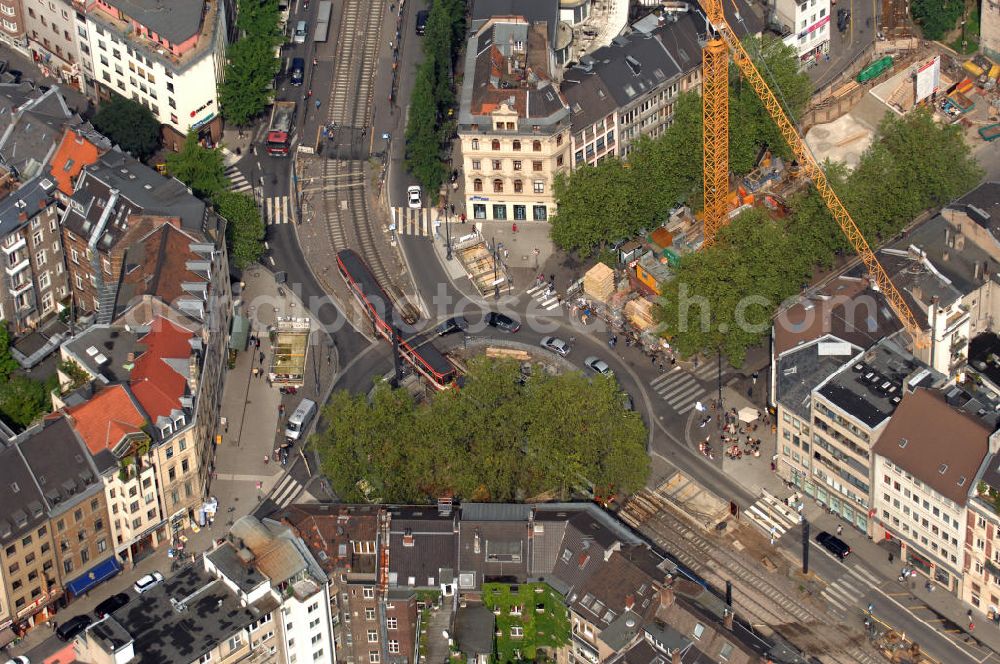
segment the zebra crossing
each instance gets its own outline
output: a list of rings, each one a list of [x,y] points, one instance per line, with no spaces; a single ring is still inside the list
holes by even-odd
[[[269,197],[264,200],[264,220],[266,225],[274,225],[290,223],[290,205],[289,196],[279,196]]]
[[[286,473],[276,485],[269,496],[270,500],[279,508],[283,508],[291,504],[297,498],[304,488],[298,481],[294,479],[290,473]]]
[[[799,514],[795,510],[767,491],[763,491],[759,499],[742,511],[742,516],[761,529],[766,536],[778,539],[786,532],[799,524]]]
[[[702,385],[702,381],[716,377],[717,367],[711,363],[704,363],[691,373],[683,370],[680,366],[676,366],[652,380],[649,385],[657,395],[679,414],[683,414],[694,408],[700,398],[708,394],[708,390]]]
[[[434,223],[431,218],[432,210],[428,208],[421,208],[417,209],[405,207],[393,207],[392,212],[392,219],[397,235],[424,237],[432,237],[434,230]]]
[[[559,307],[560,303],[558,297],[553,291],[551,295],[547,295],[548,289],[548,282],[540,284],[536,284],[526,291],[538,304],[541,309],[550,311]]]
[[[236,192],[248,192],[252,190],[253,186],[247,179],[236,165],[232,165],[225,169],[225,176],[229,182],[228,190]]]
[[[846,615],[859,606],[859,602],[871,589],[879,586],[881,582],[874,574],[861,565],[854,565],[846,569],[843,575],[820,592],[821,596],[830,603],[830,608]]]

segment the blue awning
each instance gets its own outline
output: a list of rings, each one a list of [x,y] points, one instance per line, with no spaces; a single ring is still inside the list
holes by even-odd
[[[65,590],[75,596],[80,596],[102,582],[113,577],[123,569],[116,556],[112,556],[91,568],[88,572],[74,579],[65,585]]]

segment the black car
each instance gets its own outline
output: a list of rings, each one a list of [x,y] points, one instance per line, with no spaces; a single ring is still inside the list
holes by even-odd
[[[847,30],[851,14],[848,9],[840,8],[837,13],[837,22],[839,32],[844,32]]]
[[[59,639],[63,641],[69,641],[89,627],[93,621],[88,615],[77,615],[60,624],[56,630],[56,634]]]
[[[851,552],[851,547],[839,538],[823,530],[816,537],[816,541],[833,554],[843,561]]]
[[[130,601],[130,597],[124,593],[119,593],[109,597],[101,602],[96,606],[94,611],[95,615],[98,619],[102,618],[112,613],[119,608],[125,605]]]
[[[443,322],[435,328],[437,336],[443,336],[457,332],[464,331],[468,328],[468,324],[466,320],[463,316],[455,316],[457,317],[452,317]]]
[[[520,324],[511,318],[503,314],[496,312],[490,312],[486,318],[486,322],[488,325],[510,333],[516,333],[520,328]]]
[[[429,11],[425,10],[419,10],[416,15],[415,33],[419,36],[425,35],[426,25],[429,18]]]
[[[294,86],[301,86],[304,81],[304,71],[305,63],[304,58],[298,57],[293,58],[290,72],[291,76],[291,84]]]

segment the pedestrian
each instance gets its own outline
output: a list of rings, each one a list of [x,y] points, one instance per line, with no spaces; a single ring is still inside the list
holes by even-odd
[[[259,353],[259,363],[262,365],[264,361],[265,357],[265,353],[261,350]]]
[[[256,367],[254,367],[252,371],[253,376],[256,377],[258,376],[260,370]]]
[[[284,405],[280,403],[278,408],[279,414],[279,418],[283,418],[284,414]]]
[[[512,224],[512,233],[516,234],[518,230],[518,228],[516,222]]]
[[[839,536],[842,534],[843,530],[843,526],[840,524],[838,524],[836,531],[838,536]]]
[[[312,62],[313,66],[317,66],[318,62],[317,58],[314,57]]]
[[[464,224],[466,223],[466,214],[463,212],[460,216],[461,223]]]
[[[319,99],[318,98],[315,102],[316,109],[319,109],[321,105],[321,103]]]
[[[890,551],[888,554],[888,560],[891,564],[894,560],[894,553]]]
[[[313,93],[312,89],[311,88],[307,90],[307,98],[311,98]]]
[[[255,346],[258,350],[260,348],[261,342],[259,337],[255,337]]]
[[[454,203],[451,203],[449,206],[451,216],[455,214],[455,207]]]

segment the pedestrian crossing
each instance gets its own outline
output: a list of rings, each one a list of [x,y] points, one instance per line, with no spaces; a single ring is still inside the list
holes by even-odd
[[[526,291],[538,304],[541,309],[550,311],[559,307],[560,303],[558,297],[553,291],[551,295],[548,294],[548,283],[544,282],[541,284],[536,284]]]
[[[691,373],[685,371],[679,366],[675,366],[648,383],[653,391],[673,409],[680,414],[686,413],[695,407],[699,399],[708,394],[708,390],[703,386],[702,382],[716,377],[717,367],[711,363],[703,363]]]
[[[253,188],[251,184],[236,165],[232,165],[225,169],[225,176],[229,182],[228,190],[236,192],[250,192]]]
[[[264,200],[264,220],[266,225],[274,225],[290,223],[291,218],[290,213],[290,205],[289,196],[279,196],[269,197]]]
[[[304,488],[298,481],[294,479],[290,473],[286,473],[271,492],[270,499],[278,508],[283,508],[291,504],[297,498]]]
[[[765,535],[776,540],[799,523],[799,515],[796,510],[790,507],[770,493],[764,491],[759,499],[742,511],[742,516],[762,530]]]
[[[392,212],[392,218],[397,235],[424,237],[432,237],[434,230],[434,223],[432,219],[433,210],[429,208],[423,208],[393,207]]]
[[[846,614],[855,608],[862,605],[862,599],[871,589],[880,586],[880,580],[871,572],[861,565],[854,565],[845,569],[845,573],[834,582],[827,586],[820,594],[830,604],[832,608]]]

